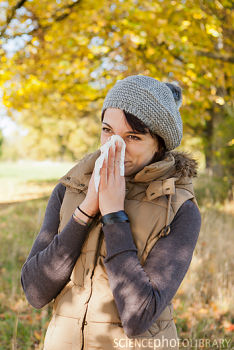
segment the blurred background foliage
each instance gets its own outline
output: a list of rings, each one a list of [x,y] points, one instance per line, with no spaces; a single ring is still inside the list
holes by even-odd
[[[13,146],[3,140],[1,144],[3,160],[10,157],[19,158],[75,160],[99,146],[100,120],[100,112],[103,100],[107,92],[117,80],[132,74],[142,74],[151,76],[161,80],[179,81],[183,89],[184,101],[181,111],[184,123],[185,140],[181,146],[200,151],[204,157],[204,165],[211,173],[223,178],[233,175],[232,161],[234,153],[232,84],[233,62],[233,14],[231,1],[177,0],[169,1],[157,0],[75,1],[47,0],[35,1],[0,1],[1,11],[0,87],[3,91],[3,103],[10,117],[29,131],[26,135]],[[196,137],[197,142],[190,147],[190,137]],[[9,47],[14,45],[18,47],[9,54]]]

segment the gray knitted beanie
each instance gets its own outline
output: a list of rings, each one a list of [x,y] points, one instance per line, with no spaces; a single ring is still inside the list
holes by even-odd
[[[102,112],[109,108],[118,108],[134,115],[139,119],[155,134],[161,136],[164,140],[167,150],[172,150],[180,145],[183,133],[183,127],[179,109],[182,103],[182,89],[175,83],[167,83],[161,82],[151,77],[140,75],[133,75],[121,80],[117,81],[113,88],[108,91],[103,104]]]

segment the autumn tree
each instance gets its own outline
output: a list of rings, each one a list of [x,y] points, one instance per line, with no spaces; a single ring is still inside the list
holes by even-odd
[[[34,1],[8,1],[1,5],[6,17],[1,19],[1,60],[2,64],[0,81],[4,92],[4,103],[8,108],[9,113],[14,119],[14,110],[20,111],[20,122],[31,129],[30,135],[37,134],[30,149],[39,147],[38,139],[45,140],[47,153],[62,155],[67,152],[76,157],[98,145],[98,138],[101,108],[104,96],[115,81],[131,74],[146,74],[162,80],[176,80],[181,83],[184,94],[184,102],[181,112],[183,116],[185,135],[196,137],[199,141],[196,147],[200,147],[205,155],[207,168],[219,176],[230,176],[233,151],[232,131],[233,125],[232,85],[233,49],[232,39],[233,33],[233,17],[231,1],[180,0],[166,1],[153,0],[97,1]],[[83,147],[80,148],[80,130],[76,136],[76,131],[89,124],[90,119],[94,125],[88,142],[83,139]],[[11,57],[7,57],[6,45],[16,40],[22,45]],[[88,127],[83,130],[88,135]]]

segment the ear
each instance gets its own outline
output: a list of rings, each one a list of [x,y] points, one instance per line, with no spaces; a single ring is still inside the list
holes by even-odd
[[[171,90],[176,104],[178,109],[181,107],[182,103],[182,90],[178,83],[179,82],[174,81],[173,82],[167,83],[166,84],[170,89]]]

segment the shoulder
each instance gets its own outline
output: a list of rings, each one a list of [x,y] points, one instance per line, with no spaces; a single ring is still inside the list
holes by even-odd
[[[50,199],[56,201],[57,201],[61,204],[63,200],[66,189],[66,188],[62,183],[58,183],[54,188],[51,194],[51,195]]]
[[[171,234],[175,234],[181,238],[182,239],[188,239],[193,241],[194,240],[196,241],[198,237],[200,231],[201,225],[201,215],[199,210],[196,204],[191,200],[187,200],[181,206],[175,216],[172,222],[171,223]]]
[[[187,200],[182,204],[177,213],[175,216],[177,219],[181,217],[185,218],[188,220],[200,220],[201,222],[201,215],[199,210],[196,204],[191,200]]]

